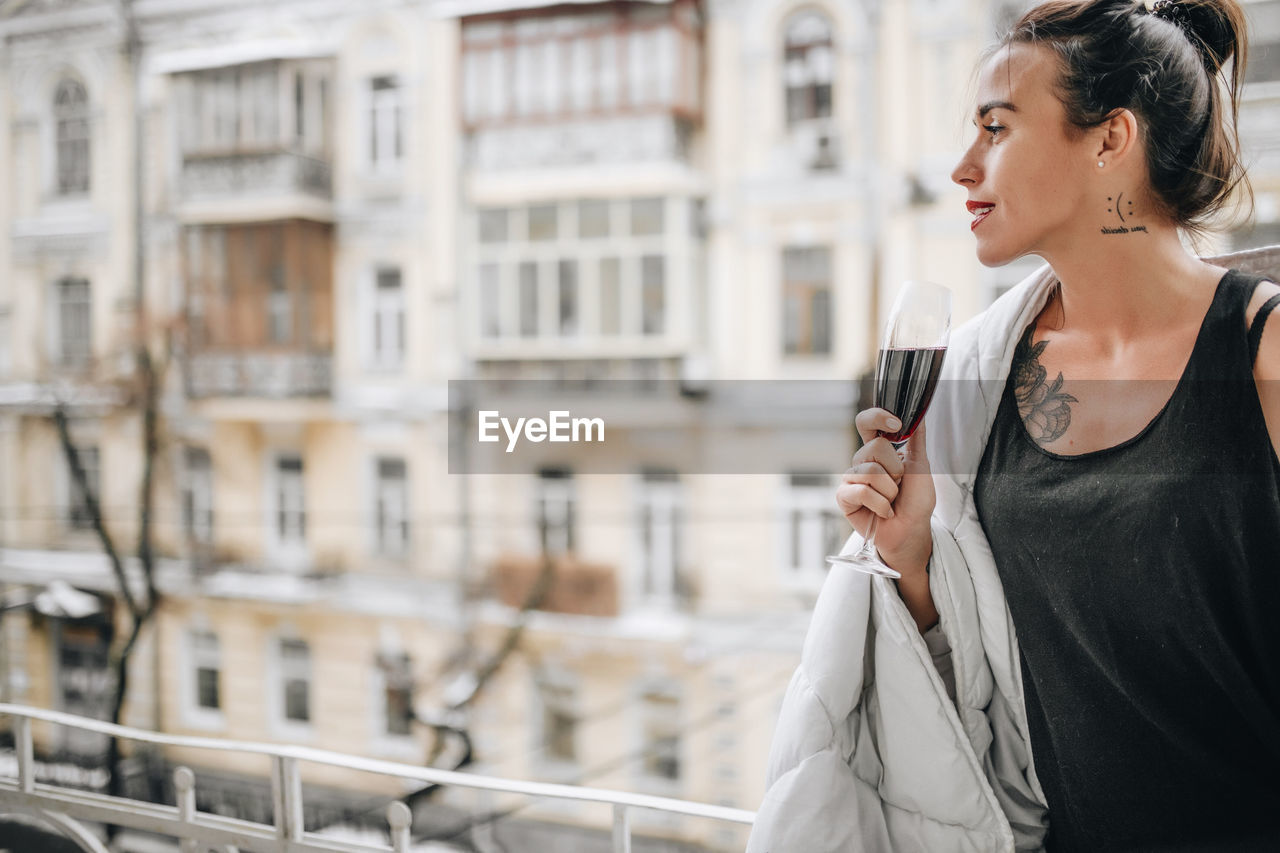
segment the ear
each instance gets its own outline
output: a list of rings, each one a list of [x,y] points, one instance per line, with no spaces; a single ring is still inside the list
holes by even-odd
[[[1097,148],[1095,154],[1099,162],[1106,162],[1108,166],[1118,164],[1129,157],[1138,145],[1138,127],[1136,118],[1130,110],[1121,108],[1116,110],[1097,128]]]

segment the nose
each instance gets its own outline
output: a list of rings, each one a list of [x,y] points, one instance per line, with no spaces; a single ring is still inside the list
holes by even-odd
[[[962,186],[970,186],[979,182],[980,172],[971,146],[965,153],[951,173],[951,180],[955,183]]]

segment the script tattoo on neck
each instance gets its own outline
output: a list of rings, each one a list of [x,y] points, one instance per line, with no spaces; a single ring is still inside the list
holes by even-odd
[[[1061,437],[1069,427],[1071,416],[1069,404],[1079,402],[1072,395],[1060,392],[1065,379],[1060,371],[1052,382],[1047,381],[1047,371],[1038,360],[1048,344],[1047,340],[1032,344],[1035,325],[1031,324],[1015,349],[1012,368],[1015,398],[1021,418],[1030,437],[1041,446],[1046,446]]]
[[[1102,234],[1114,234],[1147,233],[1147,226],[1134,223],[1135,210],[1133,201],[1124,199],[1124,192],[1114,197],[1107,197],[1107,206],[1106,210],[1108,223],[1100,229]]]

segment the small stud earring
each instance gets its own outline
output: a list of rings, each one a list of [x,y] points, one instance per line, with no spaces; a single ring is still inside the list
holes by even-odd
[[[1104,161],[1099,160],[1097,164],[1099,168],[1103,168],[1105,164]]]

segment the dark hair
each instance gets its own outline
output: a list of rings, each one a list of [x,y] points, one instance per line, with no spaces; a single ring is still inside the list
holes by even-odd
[[[1050,0],[1023,14],[1000,44],[1030,43],[1048,46],[1060,60],[1059,96],[1071,124],[1082,130],[1100,125],[1120,109],[1129,109],[1139,118],[1152,189],[1165,214],[1181,226],[1196,231],[1225,206],[1235,187],[1249,188],[1239,154],[1237,130],[1239,92],[1247,50],[1244,13],[1237,0],[1158,0],[1151,12],[1138,0]]]

